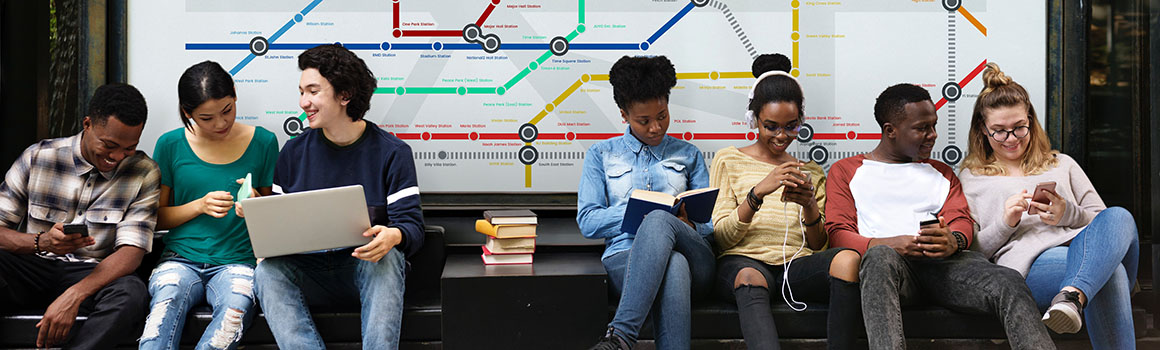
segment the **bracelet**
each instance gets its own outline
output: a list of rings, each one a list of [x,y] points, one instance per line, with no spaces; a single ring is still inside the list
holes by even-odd
[[[757,196],[754,191],[756,187],[752,187],[750,191],[748,192],[747,196],[747,200],[748,204],[754,211],[758,211],[760,207],[763,203],[763,199]]]
[[[808,223],[802,222],[801,224],[806,227],[811,227],[818,224],[823,221],[824,217],[824,215],[819,214],[818,218],[812,222]]]
[[[957,231],[951,231],[952,235],[956,241],[957,245],[957,251],[968,250],[965,234],[961,232]]]
[[[35,254],[38,255],[45,255],[43,251],[41,249],[39,243],[41,237],[44,233],[45,232],[41,231],[40,232],[36,234],[34,241],[34,246]]]

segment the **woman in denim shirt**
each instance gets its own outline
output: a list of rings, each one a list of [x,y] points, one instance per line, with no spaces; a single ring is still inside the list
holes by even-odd
[[[712,224],[694,224],[688,220],[682,207],[676,216],[664,211],[654,211],[646,215],[636,235],[622,232],[621,226],[630,194],[635,188],[672,194],[709,186],[709,175],[701,151],[691,144],[666,135],[669,122],[668,100],[670,90],[676,83],[676,74],[672,63],[664,56],[649,58],[624,56],[613,65],[609,77],[614,97],[623,118],[629,125],[625,134],[596,144],[588,150],[578,192],[578,223],[583,236],[592,239],[605,239],[606,247],[602,262],[620,299],[616,314],[605,336],[591,349],[629,349],[634,345],[646,317],[652,313],[657,349],[688,349],[691,336],[690,306],[692,298],[704,295],[710,288],[715,268],[715,260],[709,241],[712,235]]]

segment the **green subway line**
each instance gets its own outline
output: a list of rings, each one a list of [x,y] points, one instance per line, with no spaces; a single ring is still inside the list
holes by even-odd
[[[457,87],[405,87],[405,94],[456,94]]]
[[[519,73],[506,83],[504,84],[503,88],[510,90],[512,86],[513,86],[529,74],[531,70],[530,67],[526,67]]]
[[[578,3],[579,4],[578,11],[578,22],[581,24],[585,23],[585,1],[583,0],[579,0]],[[569,40],[571,40],[570,37]]]
[[[537,65],[541,65],[549,58],[553,55],[551,51],[545,51],[536,61]]]
[[[577,36],[579,35],[579,32],[577,30],[573,30],[569,35],[564,38],[570,42]]]
[[[496,94],[497,87],[467,87],[467,94]]]
[[[305,121],[307,117],[307,113],[303,112],[298,118],[301,121]]]
[[[397,88],[393,87],[379,87],[375,89],[374,94],[394,94]]]

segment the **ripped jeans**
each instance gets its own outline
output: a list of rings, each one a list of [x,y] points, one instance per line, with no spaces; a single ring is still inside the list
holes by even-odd
[[[253,288],[254,267],[242,264],[217,265],[196,263],[167,252],[149,278],[149,289],[152,299],[144,331],[140,339],[140,349],[178,349],[183,327],[191,307],[207,302],[213,309],[212,321],[197,343],[196,349],[235,349],[244,331],[249,325],[253,317],[251,310],[255,303]]]

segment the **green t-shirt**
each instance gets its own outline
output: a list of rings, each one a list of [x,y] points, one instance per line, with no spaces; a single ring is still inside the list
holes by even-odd
[[[236,197],[240,186],[236,181],[251,172],[254,188],[272,186],[273,173],[278,154],[278,144],[275,134],[261,127],[255,127],[255,132],[243,155],[237,160],[228,164],[214,164],[203,161],[192,150],[182,128],[165,133],[158,140],[153,156],[161,171],[161,184],[172,188],[172,205],[179,206],[201,198],[212,191],[226,191]],[[204,214],[199,215],[189,221],[170,230],[163,238],[166,249],[194,262],[217,265],[236,264],[256,264],[250,239],[244,221],[231,210],[224,218],[217,218]]]

